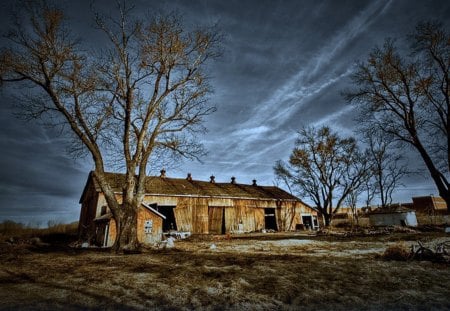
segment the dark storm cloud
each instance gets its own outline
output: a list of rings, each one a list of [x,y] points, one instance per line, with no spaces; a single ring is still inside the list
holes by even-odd
[[[145,17],[147,13],[177,10],[188,26],[217,24],[224,36],[223,57],[209,66],[208,71],[215,91],[210,98],[219,110],[206,119],[205,125],[210,131],[199,138],[209,151],[202,164],[188,161],[177,170],[168,172],[169,176],[182,177],[189,171],[195,178],[206,180],[214,173],[217,181],[228,181],[234,174],[239,182],[248,183],[255,177],[259,184],[271,184],[274,178],[272,168],[277,159],[286,159],[293,147],[296,131],[303,125],[328,125],[346,135],[353,134],[355,109],[342,100],[341,91],[349,87],[355,61],[365,59],[372,48],[383,43],[384,38],[403,36],[412,30],[417,21],[433,17],[447,23],[450,6],[443,1],[241,1],[134,1],[139,15]],[[91,165],[89,158],[75,161],[65,154],[65,138],[32,123],[26,123],[13,118],[4,94],[1,94],[0,147],[2,151],[0,179],[0,219],[20,219],[25,222],[30,219],[54,219],[75,220],[78,216],[78,200]],[[90,1],[68,1],[63,3],[69,12],[74,31],[92,48],[99,48],[105,41],[98,31],[92,31]],[[400,194],[403,199],[411,196],[410,188],[429,195],[431,182],[425,177],[411,177]],[[114,13],[109,0],[95,1],[95,7],[107,13]],[[5,15],[14,1],[5,1],[2,6]],[[5,19],[1,20],[2,29],[6,29]]]
[[[2,130],[0,134],[0,148],[1,152],[0,163],[1,167],[0,176],[0,219],[9,219],[26,223],[32,221],[36,224],[46,224],[47,220],[56,220],[65,222],[76,219],[79,212],[76,198],[80,196],[86,174],[85,169],[65,154],[66,139],[54,131],[45,129],[35,123],[23,121],[12,116],[12,112],[19,112],[11,106],[10,97],[2,92],[2,104],[0,108],[0,122]]]

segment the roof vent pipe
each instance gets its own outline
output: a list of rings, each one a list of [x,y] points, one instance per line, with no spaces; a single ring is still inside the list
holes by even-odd
[[[233,177],[231,177],[231,184],[236,184],[236,179],[233,175]]]
[[[186,179],[186,180],[191,181],[192,181],[192,177],[191,173],[188,173]]]
[[[253,179],[252,181],[253,183],[252,184],[253,186],[257,186],[257,182],[256,179]]]
[[[212,175],[210,177],[210,183],[215,183],[215,177],[216,176]]]
[[[166,172],[163,168],[160,172],[160,176],[161,178],[165,178],[166,176]]]

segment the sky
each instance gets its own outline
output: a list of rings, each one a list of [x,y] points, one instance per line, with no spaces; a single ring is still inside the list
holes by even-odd
[[[209,131],[198,137],[208,152],[201,162],[185,161],[176,167],[166,168],[168,177],[184,178],[188,172],[197,180],[209,180],[210,175],[216,176],[216,182],[228,182],[233,175],[239,183],[250,183],[255,178],[260,185],[273,185],[275,181],[273,166],[277,160],[287,160],[295,142],[296,132],[303,126],[329,126],[344,136],[352,135],[356,124],[354,120],[357,111],[342,98],[341,92],[351,87],[350,76],[355,69],[355,61],[365,60],[369,52],[377,45],[381,45],[387,37],[404,39],[405,35],[412,32],[417,22],[431,18],[441,20],[449,30],[450,2],[397,0],[364,1],[360,0],[346,1],[231,1],[181,1],[134,1],[138,13],[177,10],[187,25],[208,25],[217,24],[224,36],[222,57],[207,66],[214,92],[209,99],[217,108],[217,112],[207,117],[204,124]],[[65,223],[78,220],[80,209],[79,200],[89,172],[94,168],[89,158],[72,159],[65,150],[65,137],[34,122],[23,121],[14,115],[14,89],[0,87],[0,222],[7,219],[31,225],[46,226],[48,221]],[[88,42],[101,44],[100,34],[90,29],[92,18],[89,1],[61,1],[70,18],[73,32],[78,33]],[[407,179],[394,197],[395,202],[409,202],[412,196],[438,194],[428,174],[424,173]],[[0,30],[9,28],[9,17],[14,1],[6,0],[0,4],[1,13]],[[412,150],[404,150],[413,156],[410,165],[421,168],[422,164]],[[96,6],[102,10],[110,10],[109,1],[96,1]]]

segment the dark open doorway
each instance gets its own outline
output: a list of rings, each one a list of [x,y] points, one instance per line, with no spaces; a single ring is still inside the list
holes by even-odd
[[[266,208],[265,210],[264,208],[265,214],[265,229],[278,231],[276,221],[275,208]]]
[[[225,217],[225,208],[223,208],[222,213],[222,217],[221,230],[221,234],[225,234],[226,232]]]
[[[305,229],[312,229],[313,227],[313,221],[312,216],[302,216],[302,221]]]
[[[175,206],[161,206],[157,205],[157,210],[167,218],[163,220],[163,232],[166,232],[172,230],[177,230],[176,220],[175,217],[174,210]]]

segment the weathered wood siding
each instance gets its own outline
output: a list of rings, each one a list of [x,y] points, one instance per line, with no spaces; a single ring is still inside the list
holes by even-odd
[[[138,241],[142,243],[153,243],[161,241],[162,237],[162,218],[144,207],[141,207],[139,211],[137,222],[138,229],[137,232],[138,237]],[[144,231],[145,222],[149,220],[153,221],[151,232],[147,233]]]
[[[258,206],[260,202],[252,200],[247,200],[237,199],[232,203],[235,203],[233,207],[226,210],[226,221],[227,231],[238,231],[239,227],[239,224],[242,224],[242,230],[245,232],[257,231],[263,229],[265,224],[264,215],[264,209]]]
[[[137,220],[137,236],[140,243],[148,244],[152,244],[161,241],[162,237],[162,218],[144,207],[141,207],[139,210]],[[117,233],[115,220],[111,219],[109,223],[109,229],[107,245],[108,247],[112,246],[115,240]],[[151,220],[153,223],[151,232],[146,233],[144,229],[145,223],[147,220]]]
[[[250,199],[211,198],[156,196],[145,196],[144,202],[151,204],[155,203],[159,205],[176,206],[174,210],[178,231],[188,231],[194,234],[218,234],[222,233],[222,220],[224,214],[225,220],[225,232],[237,232],[240,226],[245,232],[259,231],[265,228],[265,208],[275,208],[277,225],[279,231],[286,231],[295,230],[297,224],[302,224],[301,213],[308,213],[315,216],[318,214],[308,207],[297,201],[254,200]]]
[[[78,230],[79,238],[85,241],[89,241],[94,238],[95,230],[95,225],[94,220],[96,216],[97,210],[97,203],[99,200],[99,193],[96,192],[94,187],[90,186],[87,191],[87,195],[86,195],[81,207],[80,214],[80,218]]]
[[[277,211],[277,221],[278,227],[280,231],[291,231],[296,229],[296,225],[303,224],[301,214],[310,214],[317,217],[317,212],[314,211],[299,202],[285,201],[284,202],[280,202]]]
[[[109,247],[113,246],[117,234],[117,230],[116,223],[114,219],[111,219],[109,223],[109,231],[107,245],[105,246]]]
[[[220,207],[214,206],[216,207],[208,207],[208,232],[211,234],[221,234],[222,232],[222,225],[223,221],[224,207]]]
[[[298,201],[289,201],[256,199],[208,198],[181,196],[161,196],[149,195],[144,198],[144,202],[148,204],[156,204],[160,206],[175,206],[174,215],[178,231],[186,231],[195,234],[222,234],[222,224],[224,220],[225,233],[241,231],[248,232],[259,231],[266,228],[265,219],[265,209],[270,208],[275,209],[275,220],[279,231],[288,231],[295,230],[298,224],[302,224],[302,214],[317,216],[315,211]],[[143,243],[153,243],[159,241],[162,235],[163,219],[142,206],[138,215],[138,240]],[[90,226],[91,232],[95,232],[95,218],[101,216],[101,207],[107,205],[104,196],[93,189],[82,204],[82,210],[80,216],[80,225]],[[115,239],[116,233],[115,220],[110,220],[107,246],[111,246]],[[153,220],[153,229],[151,234],[144,234],[144,226],[145,220]],[[119,193],[117,194],[118,202],[122,201]]]

